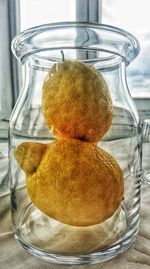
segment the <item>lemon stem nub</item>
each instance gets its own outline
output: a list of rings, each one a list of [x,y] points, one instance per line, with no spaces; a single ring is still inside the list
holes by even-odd
[[[31,142],[24,142],[18,146],[14,152],[15,157],[18,163],[23,170],[26,174],[27,175],[31,175],[35,172],[39,165],[48,146],[49,145],[39,143]]]

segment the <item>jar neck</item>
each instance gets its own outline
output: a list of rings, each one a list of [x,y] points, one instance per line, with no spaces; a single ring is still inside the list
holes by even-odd
[[[105,79],[108,85],[112,98],[114,106],[121,106],[128,110],[133,112],[137,122],[138,118],[138,114],[130,94],[130,91],[127,84],[126,77],[126,65],[124,61],[121,57],[118,57],[118,60],[114,62],[112,61],[111,63],[106,61],[99,61],[95,59],[88,59],[88,64],[93,64],[94,68],[101,72]],[[27,106],[31,106],[35,108],[41,107],[42,93],[42,88],[43,82],[47,74],[50,69],[41,68],[42,66],[40,62],[40,67],[33,62],[33,60],[26,62],[25,69],[24,84],[23,91],[28,92],[26,102]],[[52,66],[54,63],[50,62],[48,66]],[[86,60],[83,62],[87,62],[87,58]]]
[[[27,97],[26,102],[27,106],[32,106],[32,108],[35,107],[33,108],[41,107],[42,93],[42,88],[43,82],[46,76],[48,70],[40,69],[29,61],[27,61],[24,66],[23,81],[22,94],[24,94],[25,93]]]
[[[97,69],[101,72],[105,79],[109,88],[111,95],[113,103],[113,107],[122,109],[128,113],[126,114],[130,113],[131,116],[136,123],[140,122],[139,121],[139,118],[137,110],[133,100],[131,96],[130,90],[127,83],[126,74],[126,64],[122,58],[121,60],[112,65],[108,66],[105,65],[105,67],[100,64],[96,66],[96,70]]]

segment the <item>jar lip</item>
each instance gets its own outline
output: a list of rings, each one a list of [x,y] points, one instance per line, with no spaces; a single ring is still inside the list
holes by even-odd
[[[83,22],[61,22],[57,23],[54,23],[39,25],[28,29],[22,32],[13,39],[11,47],[13,53],[18,60],[23,64],[29,56],[40,53],[44,51],[67,49],[79,49],[81,48],[86,50],[95,51],[103,51],[122,57],[126,64],[127,65],[138,55],[140,50],[140,46],[139,42],[135,36],[128,32],[120,28],[111,25]],[[79,39],[77,36],[79,33]],[[69,34],[72,35],[70,38]],[[67,39],[65,42],[65,37]]]

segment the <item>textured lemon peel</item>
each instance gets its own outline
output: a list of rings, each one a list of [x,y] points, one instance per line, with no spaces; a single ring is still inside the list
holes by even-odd
[[[21,168],[23,169],[27,176],[28,175],[32,174],[35,172],[39,165],[45,152],[47,149],[48,145],[40,143],[32,142],[25,142],[21,144],[20,144],[14,152],[14,155]]]
[[[108,87],[102,75],[93,68],[80,62],[74,61],[64,61],[66,62],[54,64],[51,70],[46,77],[43,85],[42,106],[43,113],[47,124],[50,129],[53,127],[54,133],[59,137],[64,137],[73,138],[96,143],[101,139],[110,128],[112,120],[112,102]]]

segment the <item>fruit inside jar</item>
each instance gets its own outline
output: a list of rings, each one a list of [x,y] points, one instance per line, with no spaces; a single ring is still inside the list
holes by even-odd
[[[76,61],[65,61],[61,63],[54,64],[52,68],[44,80],[42,92],[42,109],[46,124],[54,132],[58,140],[48,145],[30,142],[24,143],[18,146],[14,153],[17,161],[26,174],[26,183],[29,196],[34,205],[49,217],[68,225],[80,227],[86,227],[102,223],[111,217],[116,212],[120,205],[123,198],[124,188],[124,181],[122,172],[116,160],[108,153],[96,145],[108,131],[111,126],[113,111],[111,96],[107,85],[102,75],[95,70],[92,66]]]

